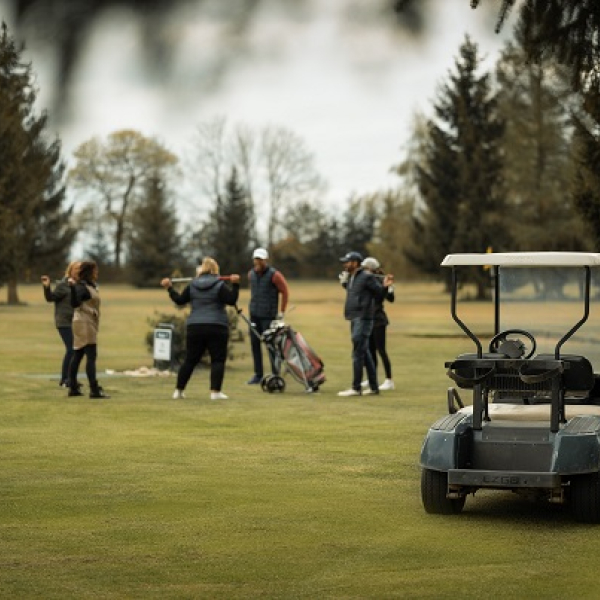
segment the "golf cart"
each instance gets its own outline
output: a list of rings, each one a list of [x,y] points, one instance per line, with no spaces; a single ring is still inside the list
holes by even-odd
[[[569,505],[576,520],[588,523],[600,523],[600,379],[592,364],[600,365],[600,323],[597,312],[590,319],[594,276],[600,276],[600,254],[568,252],[523,252],[447,255],[441,266],[452,269],[451,298],[451,315],[465,335],[471,352],[461,354],[445,364],[452,385],[447,392],[448,413],[431,426],[423,443],[420,461],[422,469],[421,494],[425,511],[436,514],[456,514],[462,511],[467,496],[481,489],[511,491],[531,499]],[[474,324],[468,326],[461,317],[475,314],[474,302],[461,302],[461,316],[457,313],[458,296],[462,286],[460,276],[463,269],[489,269],[493,300],[487,331],[475,332],[475,327],[482,328],[481,312],[475,315]]]

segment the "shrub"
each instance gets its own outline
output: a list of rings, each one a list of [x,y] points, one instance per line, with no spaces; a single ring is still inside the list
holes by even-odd
[[[166,369],[177,370],[182,363],[185,357],[186,343],[186,325],[187,313],[182,315],[161,313],[155,312],[155,318],[147,318],[151,329],[146,335],[146,346],[151,354],[154,350],[154,330],[162,324],[173,326],[173,332],[171,352],[171,361],[170,365],[167,361],[156,361],[157,368]],[[235,309],[227,307],[227,312],[230,332],[228,348],[228,360],[234,360],[235,356],[233,344],[243,342],[245,337],[243,331],[238,327],[239,323],[239,317]],[[206,362],[204,358],[202,362]]]

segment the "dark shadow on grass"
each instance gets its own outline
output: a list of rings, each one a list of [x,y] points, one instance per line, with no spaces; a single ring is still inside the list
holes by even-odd
[[[590,527],[579,523],[574,518],[568,504],[553,504],[541,501],[537,502],[528,500],[510,492],[499,492],[482,495],[468,496],[460,518],[469,520],[475,523],[495,521],[507,524],[522,524],[547,526],[553,529],[564,527],[569,528],[576,526]]]

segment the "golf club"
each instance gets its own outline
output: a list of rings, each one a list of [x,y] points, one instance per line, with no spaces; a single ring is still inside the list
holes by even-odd
[[[181,278],[172,278],[169,280],[173,283],[188,283],[192,281],[194,279],[191,277],[185,277]],[[218,279],[221,280],[228,281],[232,278],[228,275],[226,276],[219,276]]]

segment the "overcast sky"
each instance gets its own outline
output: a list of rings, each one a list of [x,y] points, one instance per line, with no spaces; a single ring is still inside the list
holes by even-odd
[[[233,122],[258,127],[270,124],[285,126],[301,136],[316,158],[317,167],[329,185],[327,202],[335,206],[353,193],[370,192],[390,187],[399,181],[388,171],[401,157],[415,111],[429,113],[437,87],[450,70],[467,33],[492,64],[515,23],[512,17],[500,37],[493,31],[499,3],[490,3],[492,11],[471,10],[469,0],[432,0],[426,33],[419,41],[398,33],[389,23],[347,19],[348,8],[360,6],[355,0],[307,0],[300,15],[278,10],[277,0],[263,2],[241,41],[232,38],[220,21],[210,18],[205,1],[201,11],[192,1],[186,11],[173,15],[167,30],[173,38],[173,60],[166,76],[156,77],[149,73],[147,57],[143,55],[140,26],[130,14],[122,11],[105,14],[87,40],[73,77],[72,99],[66,122],[58,130],[67,159],[77,145],[95,135],[103,136],[121,128],[134,128],[147,135],[156,136],[180,156],[186,152],[196,123],[221,115]],[[50,103],[56,75],[51,52],[41,52],[28,40],[34,71],[38,74],[41,106]],[[12,22],[0,0],[0,15]]]

